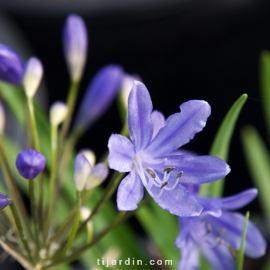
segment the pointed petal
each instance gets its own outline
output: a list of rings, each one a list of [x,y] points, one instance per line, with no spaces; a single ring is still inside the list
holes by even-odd
[[[167,157],[167,161],[166,166],[176,167],[171,173],[171,177],[176,177],[179,172],[183,172],[183,174],[178,182],[183,183],[199,184],[212,182],[220,179],[227,175],[230,171],[229,166],[222,160],[216,157],[208,156],[187,156],[182,155],[178,156],[171,156]]]
[[[226,210],[233,210],[241,208],[246,205],[250,202],[257,196],[258,192],[259,191],[255,188],[251,188],[236,195],[224,198],[221,199],[222,204],[222,208]]]
[[[202,207],[196,200],[193,195],[186,190],[182,185],[178,184],[174,189],[170,191],[168,190],[164,190],[160,198],[156,199],[155,200],[157,204],[161,207],[166,210],[169,210],[171,214],[173,214],[182,217],[199,216],[202,211]],[[160,187],[153,186],[150,191],[154,194],[159,194],[160,190]]]
[[[137,205],[142,198],[143,196],[143,185],[141,181],[134,170],[133,170],[123,179],[118,188],[117,197],[117,206],[119,211],[131,211],[137,209]]]
[[[157,135],[151,143],[146,150],[150,155],[154,155],[157,157],[166,155],[177,149],[191,140],[197,132],[199,132],[205,127],[207,119],[211,113],[211,109],[208,103],[204,101],[196,100],[191,100],[180,105],[181,112],[172,115],[167,119],[163,128],[161,128]]]
[[[233,257],[231,253],[228,248],[224,245],[218,245],[212,248],[205,246],[201,247],[201,251],[203,255],[212,267],[213,269],[224,270],[237,270],[236,265]]]
[[[208,218],[209,223],[211,223],[213,231],[217,233],[222,229],[226,229],[224,233],[222,233],[221,238],[225,240],[233,249],[239,250],[240,248],[242,232],[244,227],[245,217],[241,214],[237,213],[223,212],[221,217],[217,218],[210,216]],[[257,228],[253,223],[249,221],[248,223],[247,230],[245,246],[245,254],[253,258],[257,258],[265,254],[266,248],[266,242]]]
[[[222,206],[221,199],[215,197],[209,198],[202,197],[198,196],[195,196],[195,197],[199,204],[203,207],[203,211],[200,216],[201,217],[212,215],[216,217],[218,217],[222,215]]]
[[[199,269],[200,265],[199,260],[199,250],[197,245],[188,237],[185,242],[185,245],[180,249],[181,253],[181,259],[178,264],[178,270],[195,270]]]
[[[129,133],[132,140],[135,146],[137,152],[140,150],[145,148],[151,140],[153,132],[153,127],[151,117],[152,110],[153,108],[151,99],[148,91],[144,84],[138,81],[134,81],[133,87],[130,93],[128,101],[128,123]]]
[[[108,145],[109,151],[108,163],[110,168],[116,170],[120,172],[127,172],[131,171],[133,158],[135,154],[134,147],[130,140],[123,136],[115,134],[112,134],[109,139]]]
[[[153,125],[153,132],[152,139],[154,139],[154,138],[157,134],[159,130],[163,127],[164,127],[165,123],[165,119],[164,115],[160,112],[156,110],[154,110],[151,115],[151,117]]]

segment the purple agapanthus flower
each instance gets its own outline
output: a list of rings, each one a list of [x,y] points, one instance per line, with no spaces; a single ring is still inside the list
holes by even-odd
[[[181,260],[179,261],[178,270],[195,270],[200,268],[199,258],[200,252],[214,269],[223,270],[237,270],[235,260],[229,248],[240,250],[242,233],[245,221],[245,216],[239,213],[233,213],[228,211],[235,210],[244,206],[254,199],[258,193],[257,189],[253,188],[236,195],[224,198],[203,198],[195,195],[199,203],[204,207],[203,211],[199,217],[179,217],[180,223],[180,233],[176,240],[176,247],[180,248],[181,254]],[[252,258],[257,258],[265,254],[266,248],[266,242],[259,231],[253,223],[249,221],[247,226],[247,230],[245,246],[245,254]],[[193,191],[199,191],[196,187]]]
[[[4,208],[12,203],[12,200],[6,195],[0,192],[0,210]]]
[[[205,101],[193,100],[183,103],[180,107],[181,112],[173,114],[164,122],[164,118],[161,113],[153,111],[152,102],[148,90],[142,82],[135,81],[128,100],[128,124],[129,132],[132,142],[124,136],[113,134],[110,138],[108,143],[109,153],[108,163],[110,168],[114,169],[120,172],[130,172],[123,180],[118,188],[117,199],[117,206],[120,211],[125,210],[130,211],[136,209],[138,202],[143,198],[143,186],[147,189],[149,193],[162,208],[168,210],[173,214],[181,216],[198,216],[202,210],[202,206],[198,203],[194,197],[182,184],[188,183],[197,184],[212,182],[222,178],[230,172],[229,166],[222,160],[218,158],[210,156],[196,156],[184,155],[175,151],[180,147],[190,141],[196,133],[202,130],[211,111],[209,104]]]
[[[15,52],[10,48],[6,45],[0,44],[0,80],[1,80],[14,84],[21,85],[24,68],[23,63],[21,59],[16,52]]]
[[[38,176],[39,173],[44,170],[46,162],[46,157],[37,151],[32,149],[27,149],[22,151],[18,154],[18,155],[16,159],[16,166],[20,175],[26,179],[33,179]]]

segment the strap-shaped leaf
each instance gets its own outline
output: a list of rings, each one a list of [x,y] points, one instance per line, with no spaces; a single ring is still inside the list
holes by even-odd
[[[220,158],[227,162],[228,161],[229,149],[231,140],[235,126],[237,120],[242,108],[245,103],[247,99],[247,94],[243,94],[233,105],[228,112],[225,117],[220,127],[219,128],[214,140],[209,154]],[[202,185],[200,193],[205,196],[205,195],[210,196],[221,197],[223,192],[225,178],[212,183]]]

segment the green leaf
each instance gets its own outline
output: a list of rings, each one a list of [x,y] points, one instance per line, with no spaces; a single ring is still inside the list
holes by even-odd
[[[263,51],[261,54],[260,59],[259,74],[261,95],[263,100],[262,105],[264,110],[264,114],[268,131],[269,139],[270,137],[270,52],[268,51]]]
[[[203,270],[212,270],[212,268],[209,264],[207,260],[202,256],[200,258],[200,268],[198,269]]]
[[[266,146],[258,133],[254,127],[250,126],[247,126],[242,129],[241,133],[242,143],[244,151],[245,156],[251,176],[255,186],[259,189],[259,193],[258,197],[263,211],[265,216],[266,216],[269,229],[270,229],[270,206],[269,202],[270,186],[270,156]]]
[[[246,216],[245,222],[242,234],[240,250],[238,251],[236,263],[237,263],[237,268],[238,270],[242,270],[243,269],[244,253],[245,243],[247,228],[249,217],[249,211],[248,213],[247,211]]]
[[[245,103],[247,99],[247,94],[243,94],[233,105],[228,112],[225,117],[216,135],[209,154],[220,158],[227,162],[228,162],[229,149],[231,140],[235,126],[237,120],[242,108]],[[201,189],[200,194],[204,196],[208,196],[221,197],[223,192],[225,178],[222,179],[212,183],[202,185]]]

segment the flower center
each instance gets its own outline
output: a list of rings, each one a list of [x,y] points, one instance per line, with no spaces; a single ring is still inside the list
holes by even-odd
[[[169,182],[171,172],[176,168],[174,167],[164,166],[166,162],[166,158],[162,163],[156,164],[151,164],[151,168],[150,166],[145,166],[146,163],[143,165],[141,157],[137,154],[134,158],[133,166],[134,165],[136,171],[140,177],[144,185],[147,189],[149,193],[154,199],[159,199],[162,195],[164,190],[168,190],[170,191],[174,189],[177,185],[181,176],[182,176],[183,172],[179,172],[177,175],[175,180],[170,180]],[[154,168],[161,169],[163,169],[163,178],[161,179],[158,175]],[[160,189],[157,193],[156,188],[153,187],[157,187]],[[155,189],[155,191],[152,190]]]

